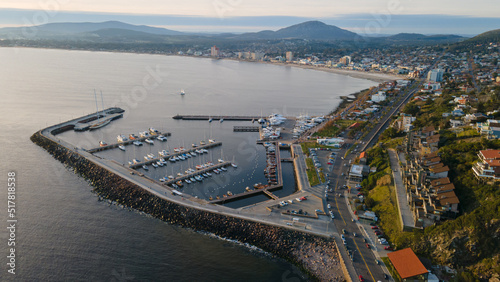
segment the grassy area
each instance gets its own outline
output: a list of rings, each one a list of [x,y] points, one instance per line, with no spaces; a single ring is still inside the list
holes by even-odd
[[[394,281],[398,282],[402,281],[401,280],[394,267],[390,261],[388,257],[381,257],[382,260],[386,266],[394,280]]]
[[[331,121],[327,122],[323,128],[317,132],[314,133],[313,136],[325,136],[332,137],[336,136],[339,132],[343,131],[349,126],[357,122],[358,121],[352,120],[338,120],[334,121]]]
[[[398,146],[402,145],[404,138],[405,137],[397,137],[399,138],[394,138],[386,141],[384,142],[384,146],[387,148],[394,148],[394,149]]]
[[[308,158],[306,158],[307,170],[307,174],[310,185],[313,186],[317,185],[320,183],[319,180],[318,175],[314,166],[312,159]]]
[[[320,179],[322,183],[326,182],[325,174],[321,171],[322,172],[319,172]]]

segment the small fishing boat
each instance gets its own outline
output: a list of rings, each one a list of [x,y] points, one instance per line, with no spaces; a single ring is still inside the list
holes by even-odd
[[[124,145],[119,145],[118,148],[123,151],[127,150],[126,149]]]
[[[149,169],[147,165],[143,165],[142,167],[144,170],[148,170]]]

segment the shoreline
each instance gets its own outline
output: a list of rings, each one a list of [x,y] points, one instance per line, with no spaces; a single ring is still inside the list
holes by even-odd
[[[370,72],[324,67],[318,67],[310,65],[304,65],[281,62],[259,61],[254,61],[235,58],[214,58],[206,56],[183,55],[147,52],[136,52],[121,50],[103,50],[81,49],[75,49],[51,47],[21,46],[0,46],[0,48],[15,48],[38,49],[55,50],[76,51],[99,52],[114,53],[133,54],[148,55],[169,56],[184,57],[204,59],[210,59],[225,60],[241,62],[265,64],[293,67],[297,68],[321,71],[353,77],[353,78],[364,79],[380,83],[393,80],[402,79],[406,79],[406,77],[398,75],[378,72]]]

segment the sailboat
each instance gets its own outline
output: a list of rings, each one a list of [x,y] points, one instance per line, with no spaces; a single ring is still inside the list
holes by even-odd
[[[96,106],[96,108],[97,122],[89,126],[89,130],[93,130],[101,128],[109,124],[111,121],[110,119],[106,119],[106,114],[104,110],[103,99],[102,95],[102,91],[101,91],[102,109],[103,107],[102,112],[104,116],[104,120],[100,120],[100,115],[98,110],[98,106],[96,94],[95,89],[94,91]]]

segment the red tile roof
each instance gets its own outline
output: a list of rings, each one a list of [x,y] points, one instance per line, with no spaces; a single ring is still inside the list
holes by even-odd
[[[404,279],[415,276],[423,274],[428,273],[428,271],[415,254],[411,248],[407,248],[401,250],[389,253],[387,255],[393,265],[402,279]]]
[[[360,158],[366,158],[367,156],[366,157],[366,152],[361,152],[360,154]]]
[[[480,152],[483,156],[484,158],[488,160],[489,159],[500,159],[500,150],[493,150],[489,149],[491,150],[481,150]]]

